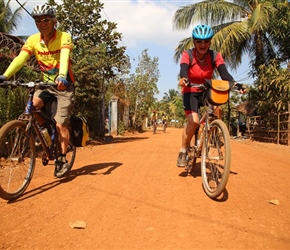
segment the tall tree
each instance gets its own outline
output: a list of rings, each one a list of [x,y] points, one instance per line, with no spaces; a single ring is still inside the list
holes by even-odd
[[[213,1],[207,0],[201,2],[181,7],[176,12],[173,19],[174,28],[179,29],[186,29],[194,25],[198,22],[209,24],[213,27],[215,34],[212,40],[212,48],[221,52],[223,56],[232,69],[236,69],[241,63],[242,56],[246,55],[250,57],[253,74],[257,74],[260,65],[278,57],[277,52],[273,44],[273,37],[270,31],[271,25],[277,14],[277,9],[275,6],[275,0],[270,0],[266,1],[260,0],[235,0],[231,1],[217,0]],[[177,61],[184,49],[191,46],[191,37],[181,40],[175,52],[175,60]],[[288,3],[287,0],[283,0],[283,4],[287,7]]]
[[[182,112],[182,116],[183,118],[184,114],[182,107],[182,99],[181,95],[179,91],[174,89],[169,89],[168,93],[164,93],[164,95],[161,101],[163,108],[169,116],[173,118],[174,119],[180,119],[178,112],[181,108]]]
[[[275,16],[275,21],[271,21],[269,31],[274,40],[274,45],[278,48],[279,54],[279,60],[283,63],[288,61],[290,67],[290,61],[289,63],[290,55],[290,45],[289,47],[290,41],[290,2],[289,0],[287,4],[283,1],[277,0],[272,0],[274,3],[274,5],[278,11],[277,12]]]
[[[131,75],[127,93],[129,98],[131,107],[130,114],[131,122],[133,129],[139,129],[142,123],[143,118],[148,115],[148,112],[153,105],[156,100],[153,96],[158,93],[157,83],[160,75],[158,67],[158,57],[151,58],[148,53],[148,49],[144,49],[141,54],[141,56],[138,56],[138,65],[134,74]]]
[[[57,7],[57,17],[60,24],[59,29],[69,32],[72,36],[75,47],[73,53],[73,69],[75,73],[76,81],[76,111],[81,112],[87,117],[90,128],[93,131],[99,136],[103,136],[105,131],[104,124],[105,115],[104,111],[105,103],[105,94],[107,90],[109,81],[114,78],[116,74],[120,69],[122,65],[127,63],[127,58],[125,54],[125,47],[119,47],[118,44],[121,39],[121,34],[116,31],[117,25],[101,18],[101,12],[103,5],[99,0],[81,0],[77,1],[71,0],[67,0]]]
[[[289,101],[290,93],[290,86],[289,82],[290,76],[290,72],[286,69],[280,68],[279,64],[276,60],[272,60],[269,64],[260,66],[260,71],[259,78],[255,84],[259,92],[265,94],[259,94],[256,100],[257,105],[258,103],[260,113],[269,113],[269,111],[274,112],[284,111],[284,112],[288,110]]]

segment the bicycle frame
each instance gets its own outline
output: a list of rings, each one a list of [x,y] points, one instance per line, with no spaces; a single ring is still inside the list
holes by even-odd
[[[27,122],[26,132],[28,132],[30,136],[32,132],[31,128],[31,126],[39,139],[42,147],[49,161],[50,160],[55,160],[57,156],[56,153],[58,150],[59,145],[58,140],[58,132],[56,128],[56,123],[48,115],[44,114],[44,112],[40,110],[36,110],[32,104],[33,97],[35,90],[36,86],[32,86],[34,87],[29,87],[29,95],[25,111],[19,116],[18,120],[22,121]],[[43,135],[41,131],[41,126],[37,121],[36,116],[37,116],[41,119],[42,119],[47,123],[46,127],[50,129],[50,133],[52,144],[49,146]]]
[[[54,160],[54,175],[55,177],[59,169],[58,167],[57,160],[61,153],[61,148],[56,123],[52,118],[52,114],[48,113],[47,114],[42,110],[36,110],[33,106],[33,96],[36,88],[51,88],[53,84],[47,83],[36,83],[32,82],[28,83],[11,82],[7,81],[0,85],[6,87],[6,86],[15,87],[21,86],[29,89],[29,95],[25,111],[17,118],[19,119],[9,121],[2,126],[0,130],[0,155],[1,159],[0,178],[0,197],[7,200],[14,200],[20,197],[27,188],[32,178],[36,163],[36,156],[35,134],[39,139],[43,150],[42,159],[42,163],[45,167],[50,160]],[[76,148],[70,140],[69,143],[66,154],[66,158],[68,166],[68,174],[72,167],[76,154]],[[43,134],[43,129],[45,128],[49,131],[47,136]],[[47,141],[48,137],[51,141],[51,143]],[[48,105],[44,106],[48,109]]]

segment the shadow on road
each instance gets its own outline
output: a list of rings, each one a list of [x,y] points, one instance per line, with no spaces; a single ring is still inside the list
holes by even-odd
[[[179,174],[179,176],[184,177],[191,176],[195,178],[197,177],[201,177],[201,165],[200,163],[196,163],[190,175],[189,176],[186,170],[185,170]]]
[[[111,172],[120,166],[124,164],[123,163],[115,162],[105,162],[107,163],[103,163],[93,164],[87,165],[80,168],[71,170],[70,175],[67,179],[71,179],[67,181],[70,181],[80,175],[96,175],[100,174],[105,175],[111,174]],[[108,168],[106,172],[101,173],[97,173],[95,172],[102,169],[106,169],[104,168]]]
[[[121,143],[132,142],[134,141],[147,139],[150,137],[115,137],[105,143]]]
[[[181,177],[193,177],[191,178],[201,177],[201,163],[196,163],[190,175],[186,170],[185,170],[178,175]],[[225,188],[221,194],[218,197],[214,198],[210,198],[213,200],[217,202],[224,202],[228,200],[229,195],[227,189]],[[229,173],[236,174],[238,173],[232,172]]]
[[[70,171],[69,175],[61,179],[56,179],[53,181],[28,191],[24,193],[21,197],[16,200],[12,201],[8,201],[7,203],[15,203],[35,196],[45,192],[63,183],[69,182],[81,175],[95,175],[99,174],[106,175],[111,174],[111,172],[120,166],[124,164],[123,163],[115,162],[108,162],[106,163],[102,163],[87,165],[82,167],[78,169],[74,169]],[[99,170],[107,168],[108,168],[105,172],[101,173],[97,173],[95,172]]]

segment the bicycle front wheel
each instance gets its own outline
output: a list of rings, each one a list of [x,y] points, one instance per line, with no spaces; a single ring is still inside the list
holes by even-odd
[[[35,147],[35,143],[32,135],[25,131],[26,125],[23,121],[14,120],[5,124],[0,130],[0,197],[6,200],[14,200],[21,196],[28,186],[32,178],[34,172],[35,166],[36,154]]]
[[[222,120],[217,119],[212,122],[206,136],[205,135],[202,151],[201,167],[202,181],[203,187],[207,195],[211,198],[217,198],[224,190],[227,184],[229,176],[230,171],[231,157],[231,153],[230,138],[228,130],[225,124]]]
[[[70,140],[67,150],[66,159],[67,159],[69,166],[69,172],[72,168],[75,160],[76,154],[76,148],[72,143]]]

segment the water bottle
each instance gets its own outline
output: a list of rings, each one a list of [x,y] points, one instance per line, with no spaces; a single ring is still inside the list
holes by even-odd
[[[30,101],[28,101],[26,106],[25,113],[26,114],[31,114],[32,104],[32,102]]]
[[[50,147],[52,143],[51,140],[50,136],[48,132],[47,128],[43,128],[41,131],[44,137],[45,141],[46,141],[48,146]]]

